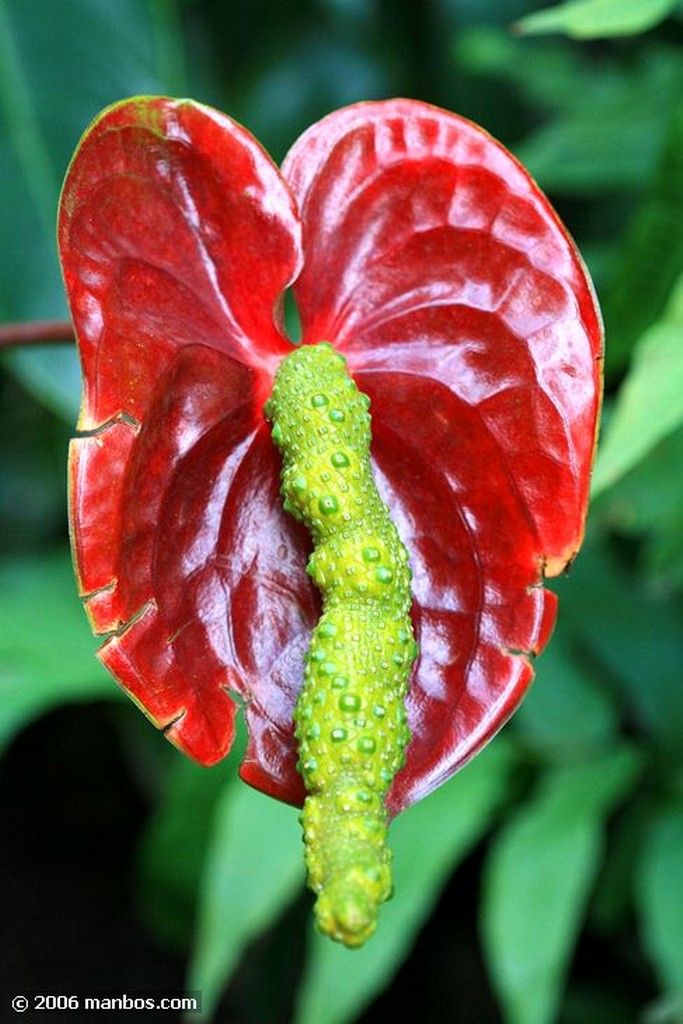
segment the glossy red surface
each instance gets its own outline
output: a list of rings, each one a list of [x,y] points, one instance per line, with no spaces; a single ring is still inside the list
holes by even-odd
[[[563,570],[581,544],[600,395],[601,323],[589,279],[566,231],[524,169],[484,131],[456,116],[410,100],[359,104],[331,115],[302,135],[279,172],[251,136],[224,115],[187,101],[140,99],[112,107],[95,123],[78,150],[65,183],[60,220],[60,250],[84,371],[83,406],[71,459],[71,521],[81,589],[95,631],[107,634],[101,659],[173,742],[206,765],[229,749],[239,701],[251,734],[241,776],[267,793],[298,804],[303,799],[290,720],[319,598],[305,574],[307,534],[282,510],[278,492],[279,461],[261,412],[276,366],[289,349],[279,315],[284,289],[293,282],[307,344],[328,339],[345,354],[358,385],[372,397],[374,463],[378,484],[410,553],[414,577],[414,618],[421,649],[407,704],[413,740],[388,802],[394,814],[444,781],[498,730],[520,701],[533,676],[530,658],[542,649],[552,629],[556,602],[542,580]]]

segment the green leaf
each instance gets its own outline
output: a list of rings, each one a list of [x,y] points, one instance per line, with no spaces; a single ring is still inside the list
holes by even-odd
[[[514,720],[515,730],[536,754],[549,761],[566,761],[584,759],[590,752],[602,749],[615,735],[618,723],[614,704],[604,690],[600,688],[599,680],[573,649],[564,626],[564,620],[562,615],[551,643],[538,664],[537,676],[529,693],[516,713]]]
[[[63,535],[67,493],[64,461],[70,432],[62,420],[51,415],[27,395],[25,389],[0,369],[0,522],[2,526],[0,545],[3,553],[19,557],[21,552],[34,551],[44,546],[46,537]]]
[[[597,495],[606,489],[644,458],[657,443],[683,424],[683,278],[681,275],[664,318],[643,336],[634,354],[633,365],[625,382],[621,389],[599,452],[593,479],[593,494]]]
[[[647,95],[629,109],[620,104],[595,102],[593,110],[571,110],[544,124],[531,136],[515,148],[515,153],[545,188],[557,192],[577,194],[592,199],[597,192],[607,192],[616,189],[634,189],[646,182],[654,167],[663,130],[661,109],[648,116],[653,97]]]
[[[681,641],[682,608],[667,594],[656,593],[644,586],[636,574],[620,565],[605,546],[599,546],[589,534],[581,554],[572,567],[571,576],[561,592],[562,615],[567,628],[573,632],[577,641],[594,660],[596,668],[606,681],[618,686],[628,705],[628,717],[641,728],[654,735],[671,756],[680,758],[683,729],[683,645]]]
[[[300,993],[295,1024],[341,1024],[354,1020],[360,1012],[389,982],[410,950],[418,933],[438,899],[440,891],[458,863],[483,835],[506,795],[512,760],[511,747],[500,738],[452,780],[400,816],[391,826],[390,841],[394,856],[395,897],[382,911],[377,932],[362,950],[347,950],[316,934],[312,935],[309,958]]]
[[[653,196],[659,191],[674,201],[681,184],[676,177],[677,144],[674,113],[680,100],[683,72],[679,51],[670,46],[651,44],[638,49],[628,63],[606,53],[601,57],[598,75],[594,56],[575,51],[565,40],[549,41],[525,39],[508,42],[516,46],[515,57],[485,70],[485,75],[503,77],[535,108],[547,113],[533,132],[515,144],[515,154],[548,190],[582,196],[593,203],[590,232],[604,239],[612,239],[613,227],[609,219],[616,188],[625,196],[632,192],[640,196],[657,174]],[[631,301],[635,285],[642,285],[643,278],[654,279],[656,268],[640,267],[641,279],[631,281]],[[639,287],[636,294],[652,303],[644,288]],[[597,205],[597,194],[603,194],[608,203]],[[672,255],[658,252],[657,262]],[[660,293],[660,283],[653,281],[656,296]]]
[[[590,929],[593,934],[605,935],[609,933],[630,932],[632,927],[635,882],[642,844],[643,835],[652,815],[652,790],[645,785],[639,785],[630,795],[627,803],[623,806],[610,824],[608,849],[605,861],[601,868],[598,885],[591,903],[590,914]],[[648,758],[648,763],[643,765],[644,774],[653,767]],[[646,748],[641,748],[646,758]]]
[[[39,346],[8,351],[3,356],[3,361],[15,376],[33,396],[46,408],[71,425],[75,424],[81,388],[81,373],[75,346],[69,345]]]
[[[482,931],[489,969],[508,1024],[549,1024],[554,1020],[564,981],[592,885],[602,857],[604,819],[631,785],[639,762],[632,749],[623,748],[598,760],[546,773],[535,797],[521,808],[496,838],[488,860],[482,914]]]
[[[42,0],[0,0],[0,205],[0,219],[4,238],[11,241],[9,257],[0,261],[0,318],[8,320],[66,318],[67,312],[55,246],[55,224],[59,188],[74,147],[89,121],[105,106],[120,97],[138,93],[159,93],[183,82],[181,45],[177,17],[177,0],[117,0],[115,7],[106,0],[73,0],[59,5],[58,16],[47,16]],[[50,347],[37,350],[16,350],[4,360],[38,399],[72,423],[76,418],[80,389],[80,372],[74,347]]]
[[[518,22],[515,27],[517,31],[528,34],[535,33],[561,32],[577,39],[590,39],[637,34],[652,28],[667,17],[677,6],[678,0],[573,0],[563,4],[532,13]]]
[[[680,77],[674,91],[654,89],[649,97],[652,101],[665,103],[658,114],[653,111],[653,123],[664,114],[666,118],[665,130],[661,138],[661,151],[645,196],[627,232],[616,259],[612,278],[602,297],[608,343],[606,356],[608,370],[620,369],[625,366],[635,344],[649,327],[662,317],[677,282],[683,273],[683,232],[679,229],[683,219],[683,107]],[[625,133],[620,145],[629,145],[631,141]],[[679,73],[683,65],[677,52]],[[636,85],[643,82],[638,74]]]
[[[638,880],[639,905],[642,937],[664,990],[677,1001],[678,1019],[683,1018],[683,800],[679,802],[667,808],[653,822],[645,840]]]
[[[216,806],[222,792],[231,784],[240,785],[237,775],[238,757],[234,745],[229,756],[212,769],[206,769],[185,758],[175,757],[165,785],[163,794],[148,822],[139,851],[139,901],[147,920],[161,939],[183,951],[189,944],[194,923],[200,880]]]
[[[491,79],[505,83],[505,95],[520,99],[534,111],[533,123],[537,125],[530,135],[515,141],[514,152],[547,190],[581,195],[592,202],[588,227],[591,237],[601,238],[601,244],[615,243],[614,218],[615,189],[623,195],[646,189],[660,162],[673,176],[667,177],[669,193],[674,193],[678,184],[671,158],[662,159],[662,149],[680,98],[683,81],[683,67],[678,48],[656,41],[637,48],[626,61],[615,51],[602,52],[599,58],[561,39],[515,38],[492,26],[478,26],[458,34],[455,54],[459,69],[473,76],[480,92],[490,87]],[[515,121],[501,125],[506,132],[520,131]],[[617,225],[621,233],[624,214],[619,209]],[[607,202],[596,203],[596,193],[604,194]],[[655,266],[670,254],[660,252]],[[669,147],[675,153],[674,131]]]
[[[683,507],[679,467],[683,465],[683,425],[651,449],[648,456],[601,495],[593,510],[594,516],[601,518],[611,530],[625,536],[638,538],[642,543],[642,565],[649,582],[660,589],[683,589]]]
[[[229,788],[218,802],[201,885],[196,945],[189,971],[188,991],[202,991],[202,1012],[204,1020],[210,1018],[222,992],[248,943],[274,923],[298,892],[304,880],[303,848],[296,813],[292,808],[270,799],[244,785]]]
[[[28,560],[10,560],[0,563],[0,748],[31,720],[61,704],[104,697],[115,698],[122,695],[93,655],[98,644],[92,637],[81,605],[78,599],[68,552],[62,551],[53,555]]]
[[[499,79],[513,85],[527,103],[545,110],[562,111],[572,107],[584,105],[582,94],[585,89],[588,64],[585,53],[579,48],[571,46],[564,40],[544,40],[524,39],[511,35],[503,25],[476,24],[459,30],[453,45],[453,54],[460,73],[479,79]],[[620,78],[619,72],[611,62],[605,62],[598,88],[604,94],[605,85],[612,89],[615,77]]]

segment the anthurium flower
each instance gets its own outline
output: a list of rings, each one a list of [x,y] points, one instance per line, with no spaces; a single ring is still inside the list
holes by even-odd
[[[207,766],[226,755],[241,707],[250,736],[240,775],[256,789],[297,805],[303,801],[292,715],[321,598],[305,570],[311,542],[305,528],[284,512],[278,491],[281,460],[263,411],[278,367],[293,347],[283,329],[283,294],[293,286],[305,346],[327,341],[342,355],[358,389],[371,399],[373,478],[405,545],[412,571],[412,621],[419,648],[405,704],[411,743],[385,802],[394,815],[445,781],[492,737],[518,705],[533,678],[532,660],[549,639],[557,603],[543,582],[569,565],[582,541],[600,393],[601,322],[588,275],[564,227],[525,169],[483,130],[455,115],[410,99],[363,103],[335,112],[303,133],[279,171],[252,136],[228,117],[194,102],[145,97],[121,102],[104,112],[85,134],[69,170],[61,201],[59,244],[84,375],[83,405],[71,454],[71,525],[80,588],[94,631],[107,636],[99,656],[125,689],[175,745]]]

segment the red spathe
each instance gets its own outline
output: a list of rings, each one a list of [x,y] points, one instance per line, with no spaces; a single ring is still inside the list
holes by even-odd
[[[293,284],[306,343],[330,341],[344,354],[359,387],[371,397],[375,478],[410,555],[414,578],[414,619],[420,650],[406,705],[413,741],[387,801],[395,814],[446,780],[498,730],[518,705],[533,676],[529,658],[543,648],[552,630],[556,601],[542,583],[570,563],[582,540],[600,397],[602,326],[589,278],[568,234],[526,170],[486,132],[455,115],[409,99],[358,104],[332,114],[303,134],[279,171],[252,137],[226,116],[190,101],[137,97],[106,110],[85,136],[70,167],[62,197],[58,239],[84,373],[84,399],[71,457],[71,524],[80,587],[95,631],[108,634],[100,656],[121,683],[177,746],[207,765],[226,755],[240,698],[251,736],[241,776],[271,796],[299,804],[305,793],[296,766],[292,711],[320,598],[305,573],[309,536],[280,506],[279,460],[262,413],[278,363],[291,347],[282,330],[282,295]]]

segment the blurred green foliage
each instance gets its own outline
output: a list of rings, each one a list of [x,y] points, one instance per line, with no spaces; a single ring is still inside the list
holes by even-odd
[[[569,1],[528,15],[516,25],[518,31],[530,33],[564,32],[575,39],[588,39],[628,35],[642,32],[655,26],[676,8],[678,0],[567,0]]]
[[[426,1020],[534,1024],[636,1021],[681,1024],[683,1017],[683,16],[672,0],[580,0],[546,9],[525,0],[255,0],[247,5],[214,0],[0,0],[0,320],[66,317],[52,232],[59,184],[83,128],[104,105],[135,92],[185,94],[220,107],[246,125],[278,159],[310,122],[348,101],[402,94],[440,104],[482,123],[523,159],[555,202],[586,256],[605,310],[607,337],[605,426],[588,541],[569,578],[558,583],[561,623],[538,667],[538,681],[511,725],[476,762],[393,825],[397,896],[383,913],[380,931],[364,951],[351,953],[318,939],[310,925],[295,813],[243,787],[234,777],[238,754],[210,773],[174,756],[151,727],[141,732],[133,705],[120,705],[110,724],[149,811],[134,865],[139,906],[158,942],[183,953],[189,965],[188,987],[203,991],[205,1020],[222,1004],[217,1020],[338,1024],[359,1020],[375,1000],[405,1020],[410,979],[440,976],[442,987],[422,984],[415,1003]],[[0,372],[0,744],[19,743],[28,724],[61,704],[117,700],[117,690],[93,658],[94,645],[75,596],[66,542],[64,460],[78,402],[79,374],[74,351],[67,346],[6,352]]]

